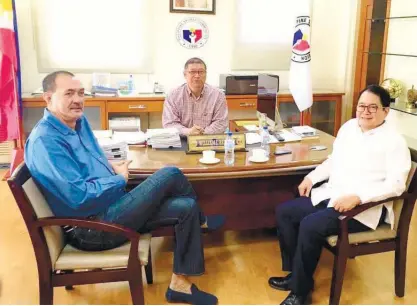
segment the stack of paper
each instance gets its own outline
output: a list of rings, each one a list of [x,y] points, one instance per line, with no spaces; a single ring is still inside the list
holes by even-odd
[[[93,132],[94,136],[98,139],[108,138],[112,138],[112,130],[93,130]]]
[[[140,131],[139,132],[121,131],[114,131],[113,137],[112,137],[114,141],[121,142],[126,142],[126,143],[131,145],[140,144],[145,144],[146,142],[146,134]]]
[[[316,135],[316,129],[313,128],[309,126],[294,126],[293,128],[292,126],[292,131],[298,135],[302,137],[311,137]]]
[[[128,146],[126,142],[118,142],[112,139],[108,140],[106,139],[105,139],[98,140],[99,143],[104,152],[107,159],[110,160],[123,160],[127,159]]]
[[[259,133],[251,132],[245,134],[246,140],[246,144],[250,145],[253,144],[257,143],[261,143],[262,139],[260,134]],[[268,143],[270,144],[277,143],[279,142],[275,136],[270,134],[269,135],[269,139]]]
[[[113,135],[111,130],[94,130],[93,132],[100,146],[103,150],[107,159],[110,160],[122,160],[127,159],[127,155],[128,147],[127,142],[116,140],[118,139],[113,139]]]
[[[181,142],[179,134],[179,131],[175,128],[169,128],[165,129],[148,129],[147,132],[148,145],[152,146],[154,148],[171,148],[169,147],[177,148],[181,148]]]
[[[138,117],[114,117],[109,120],[109,128],[114,131],[140,131],[140,118]]]
[[[117,88],[113,88],[105,86],[97,86],[93,85],[91,91],[94,96],[110,97],[114,97],[117,96],[118,93]]]

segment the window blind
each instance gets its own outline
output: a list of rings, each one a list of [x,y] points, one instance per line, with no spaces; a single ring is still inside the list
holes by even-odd
[[[235,35],[234,42],[232,68],[234,70],[289,70],[292,48],[292,44],[295,22],[297,1],[279,0],[236,0]]]
[[[35,43],[38,61],[38,71],[47,72],[59,69],[66,69],[75,72],[99,72],[103,71],[115,73],[152,73],[152,33],[150,0],[32,0],[31,4]]]

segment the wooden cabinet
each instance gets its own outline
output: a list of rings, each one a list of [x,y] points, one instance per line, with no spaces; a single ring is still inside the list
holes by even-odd
[[[314,101],[311,113],[306,112],[300,113],[293,99],[291,94],[283,92],[278,95],[277,103],[282,120],[288,127],[305,124],[309,125],[324,131],[335,136],[340,126],[341,116],[341,104],[343,93],[316,92],[313,96]],[[85,114],[89,120],[93,129],[108,129],[108,121],[111,116],[153,113],[162,113],[163,109],[163,105],[165,97],[161,95],[157,96],[124,97],[104,98],[86,98],[85,105]],[[23,106],[24,130],[28,133],[43,115],[43,109],[46,105],[41,97],[29,97],[23,99]],[[226,97],[229,110],[248,110],[252,114],[247,117],[253,117],[257,108],[257,95],[231,95]]]
[[[163,110],[164,96],[159,96],[157,97],[136,97],[126,98],[120,97],[107,99],[107,112],[110,113],[119,113],[117,112],[125,113],[162,112]]]
[[[300,125],[308,125],[332,135],[336,136],[341,124],[341,109],[343,93],[321,93],[313,93],[313,104],[311,111],[307,111],[300,113],[293,99],[291,94],[283,93],[278,95],[277,104],[280,113],[281,119],[285,127],[289,128]],[[243,131],[244,129],[240,126],[236,125],[235,120],[231,120],[229,126],[230,130],[235,131]],[[242,118],[238,121],[253,121],[255,119]],[[250,122],[248,124],[254,124]]]
[[[257,108],[257,96],[255,95],[246,95],[248,96],[242,95],[229,95],[231,96],[226,96],[227,105],[229,110],[256,110]]]
[[[310,111],[307,111],[300,113],[291,95],[287,94],[278,95],[278,101],[277,103],[281,118],[286,127],[290,127],[300,125],[308,125],[332,135],[336,136],[341,124],[341,119],[342,99],[343,93],[313,93],[313,105]]]
[[[24,138],[26,138],[30,132],[39,120],[43,117],[44,109],[46,105],[45,101],[40,97],[35,97],[27,98],[23,97],[23,122]],[[106,101],[102,99],[94,98],[89,98],[85,100],[85,105],[84,114],[88,119],[93,129],[106,129],[107,125],[106,122]]]

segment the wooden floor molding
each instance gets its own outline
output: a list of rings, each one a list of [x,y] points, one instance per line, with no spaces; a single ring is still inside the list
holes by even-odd
[[[258,231],[228,232],[204,237],[206,266],[206,275],[191,278],[199,288],[215,293],[219,299],[219,304],[279,304],[288,293],[271,289],[268,285],[268,277],[282,275],[279,247],[274,230],[256,230]],[[39,304],[36,264],[32,247],[27,231],[6,182],[0,181],[0,201],[2,208],[0,219],[0,304]],[[404,298],[396,298],[394,291],[394,254],[390,253],[359,257],[348,262],[340,304],[417,304],[417,213],[413,217],[410,231],[407,267],[406,294]],[[55,289],[55,304],[131,304],[128,282],[78,286],[72,292],[61,288]],[[170,280],[172,268],[172,240],[168,238],[153,238],[152,242],[154,266],[154,285],[148,285],[144,281],[145,300],[147,304],[167,304],[164,295]],[[328,304],[333,256],[324,250],[315,277],[315,289],[313,297],[313,304]],[[0,169],[0,177],[4,176],[4,171]]]

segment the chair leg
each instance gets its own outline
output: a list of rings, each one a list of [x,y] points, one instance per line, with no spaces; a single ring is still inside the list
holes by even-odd
[[[52,305],[53,303],[53,289],[52,285],[50,281],[44,282],[43,283],[40,279],[39,282],[39,289],[40,305]]]
[[[148,264],[144,266],[147,283],[148,284],[153,284],[153,275],[152,262],[151,249],[149,248]]]
[[[74,286],[70,285],[66,286],[65,285],[65,289],[69,291],[74,290]],[[63,275],[64,274],[68,274],[73,273],[73,270],[62,270]]]
[[[397,246],[395,252],[395,294],[399,297],[403,297],[405,293],[405,284],[406,266],[407,246],[407,242],[404,247],[403,245],[402,247],[401,243],[397,243]]]
[[[131,294],[132,302],[133,305],[144,305],[144,295],[141,275],[139,275],[133,279],[129,280],[129,285]]]
[[[341,294],[347,260],[347,256],[343,254],[340,254],[341,252],[337,255],[335,256],[334,260],[332,280],[331,287],[329,303],[331,305],[338,305],[340,301]]]

